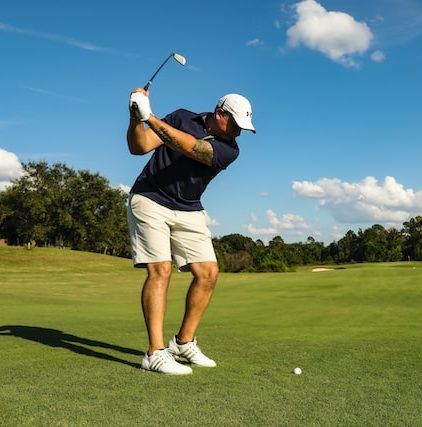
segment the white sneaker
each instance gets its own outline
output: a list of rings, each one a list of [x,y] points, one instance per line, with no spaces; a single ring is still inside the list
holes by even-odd
[[[192,373],[192,369],[188,366],[178,363],[170,352],[168,348],[160,350],[155,350],[150,357],[147,353],[143,358],[141,364],[141,369],[153,371],[165,374],[176,375],[184,375]]]
[[[204,367],[215,367],[217,366],[215,361],[205,356],[198,346],[196,338],[192,341],[181,345],[177,344],[175,335],[170,341],[168,346],[169,350],[174,356],[181,357],[187,360],[193,364]]]

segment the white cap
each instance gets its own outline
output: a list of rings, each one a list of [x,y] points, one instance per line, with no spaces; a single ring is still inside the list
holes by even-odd
[[[240,128],[245,130],[249,130],[255,133],[257,133],[252,123],[252,108],[250,103],[248,99],[238,94],[227,94],[218,100],[217,107],[221,108],[226,111],[231,113],[235,121]]]

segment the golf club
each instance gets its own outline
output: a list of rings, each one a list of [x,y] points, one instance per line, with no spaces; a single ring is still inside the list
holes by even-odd
[[[144,90],[148,90],[149,87],[155,77],[158,73],[168,61],[170,58],[174,58],[179,64],[184,65],[186,64],[186,60],[185,57],[177,53],[173,52],[174,53],[171,53],[159,67],[152,76],[144,87]]]

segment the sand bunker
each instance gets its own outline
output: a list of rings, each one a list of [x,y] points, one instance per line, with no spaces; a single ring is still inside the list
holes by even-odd
[[[311,270],[313,271],[311,272],[320,272],[331,271],[334,269],[330,268],[315,268]]]

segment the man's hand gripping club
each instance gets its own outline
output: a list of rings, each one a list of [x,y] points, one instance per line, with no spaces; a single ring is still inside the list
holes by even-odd
[[[152,114],[150,103],[148,95],[148,92],[141,88],[138,88],[133,91],[130,96],[129,105],[130,113],[132,118],[136,119],[136,120],[144,122],[148,120]]]

